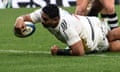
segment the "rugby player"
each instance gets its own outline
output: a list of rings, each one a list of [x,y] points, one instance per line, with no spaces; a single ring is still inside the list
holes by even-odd
[[[25,27],[24,21],[30,21],[34,23],[35,23],[39,22],[59,40],[67,45],[67,49],[59,48],[59,47],[55,45],[51,47],[51,51],[52,55],[64,55],[77,56],[81,56],[87,54],[96,52],[111,51],[120,51],[120,41],[118,41],[120,38],[120,29],[119,27],[114,29],[110,31],[109,27],[107,25],[106,21],[102,21],[96,17],[90,17],[77,15],[71,14],[67,11],[61,8],[58,8],[56,5],[52,4],[48,4],[48,5],[29,14],[25,15],[24,15],[17,17],[15,24],[15,29],[19,30],[21,33]]]

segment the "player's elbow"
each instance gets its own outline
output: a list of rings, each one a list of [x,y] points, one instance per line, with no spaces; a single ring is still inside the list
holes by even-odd
[[[72,51],[72,55],[75,56],[81,56],[85,55],[85,52],[84,47],[82,41],[79,41],[74,44],[70,46]]]

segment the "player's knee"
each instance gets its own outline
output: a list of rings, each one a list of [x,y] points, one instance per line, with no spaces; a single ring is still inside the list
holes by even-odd
[[[76,12],[76,14],[81,15],[86,15],[86,10],[80,10]]]
[[[106,7],[105,10],[108,14],[113,14],[115,12],[115,8],[112,6],[110,7]]]
[[[81,7],[83,6],[77,8],[75,13],[79,15],[85,15],[86,11],[87,11],[86,7]]]
[[[112,31],[107,33],[109,34],[107,35],[109,42],[112,42],[114,39],[114,33]]]

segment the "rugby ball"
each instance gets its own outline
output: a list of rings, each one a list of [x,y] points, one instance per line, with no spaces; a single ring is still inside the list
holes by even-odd
[[[24,22],[26,26],[22,33],[18,33],[17,31],[14,32],[17,37],[24,38],[30,36],[34,33],[36,29],[34,24],[31,22]]]

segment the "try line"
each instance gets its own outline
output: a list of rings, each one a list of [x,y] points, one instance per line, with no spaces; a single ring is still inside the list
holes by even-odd
[[[32,51],[28,50],[30,51],[24,50],[0,50],[0,53],[16,53],[17,55],[17,53],[21,54],[25,53],[32,54],[51,54],[50,51]],[[97,57],[120,57],[119,55],[113,55],[115,56],[103,54],[88,54],[90,55],[86,55],[84,56]]]
[[[0,50],[0,53],[22,53],[20,54],[25,53],[29,53],[31,54],[34,53],[32,54],[37,53],[41,53],[50,54],[50,52],[48,51],[33,51],[21,50]]]

